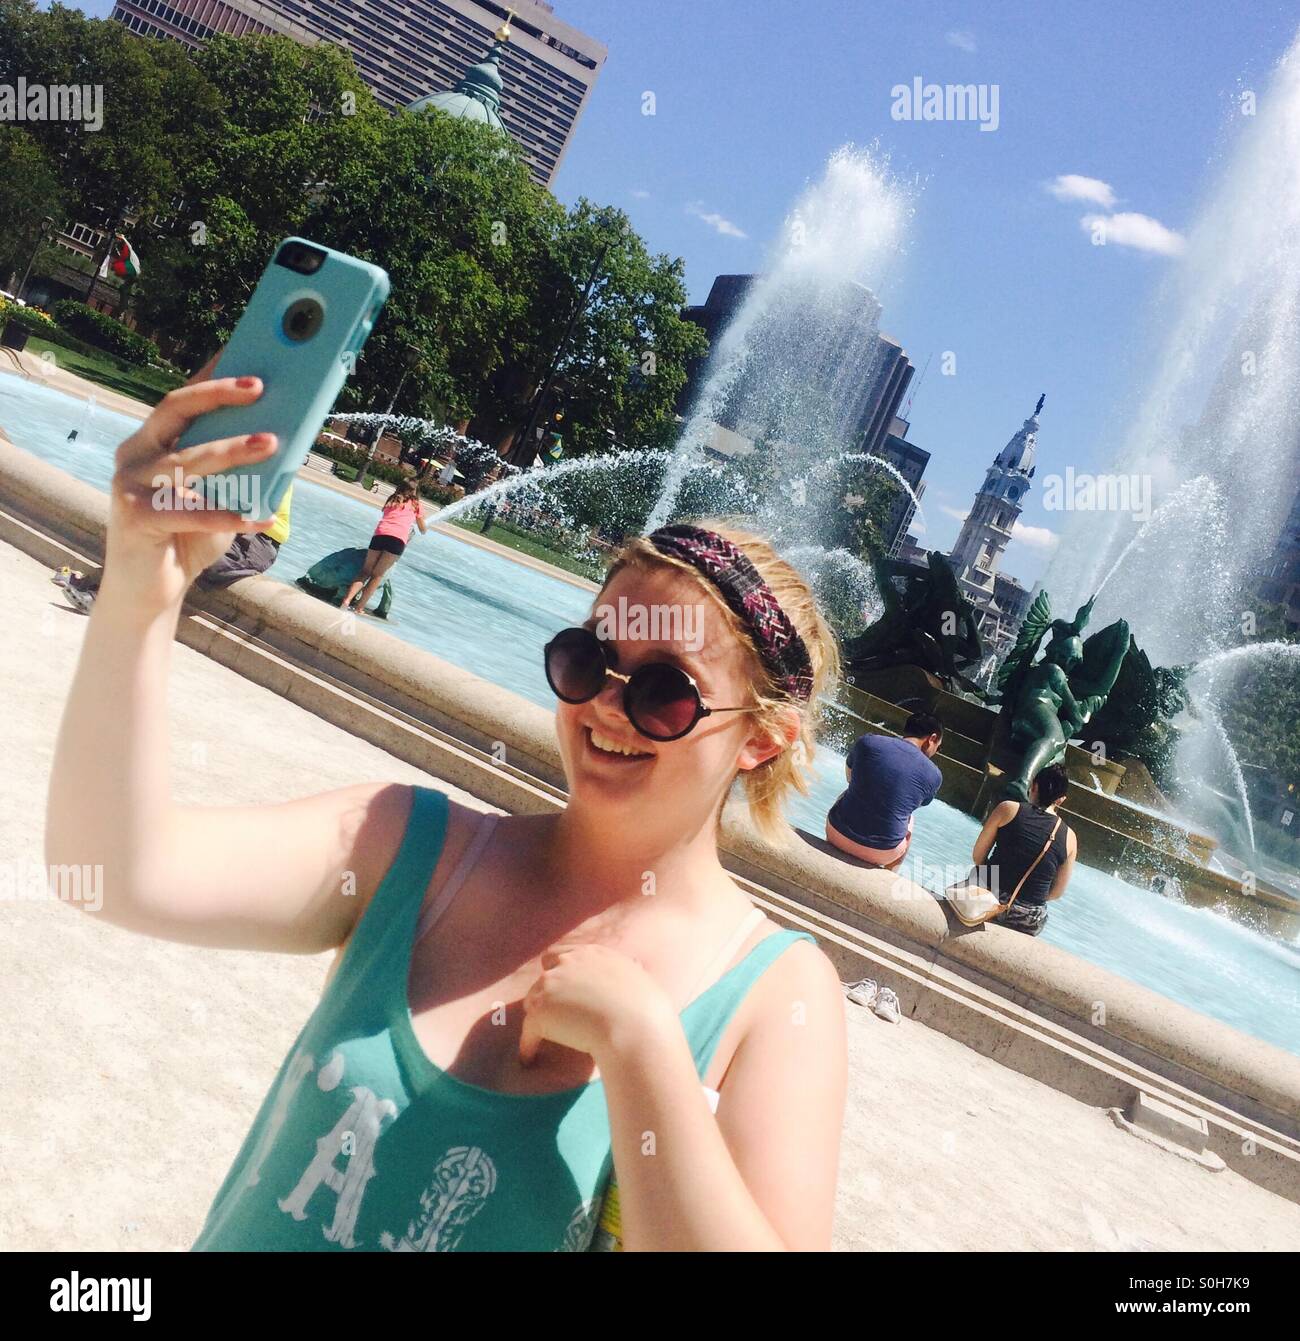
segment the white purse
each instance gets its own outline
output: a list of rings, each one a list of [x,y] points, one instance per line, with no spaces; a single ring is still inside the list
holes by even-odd
[[[1021,878],[1007,903],[1003,905],[992,891],[978,883],[965,882],[952,885],[946,889],[945,896],[952,907],[955,916],[964,926],[976,926],[988,921],[1010,909],[1024,884],[1050,848],[1062,821],[1059,815],[1047,842]]]

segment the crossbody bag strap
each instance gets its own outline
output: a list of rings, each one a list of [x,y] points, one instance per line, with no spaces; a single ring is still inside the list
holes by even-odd
[[[1046,842],[1038,855],[1019,881],[1006,905],[996,915],[1000,916],[1011,908],[1023,886],[1046,854],[1053,842],[1062,822],[1062,818],[1058,815],[1056,822]]]

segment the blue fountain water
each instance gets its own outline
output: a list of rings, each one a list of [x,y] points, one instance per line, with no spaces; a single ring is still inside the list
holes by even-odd
[[[1053,906],[1044,939],[1181,1003],[1300,1054],[1300,947],[1272,940],[1204,909],[1193,909],[1087,867],[1079,867],[1066,897]],[[545,706],[552,702],[541,668],[541,647],[555,629],[586,616],[590,597],[581,589],[434,531],[415,538],[394,574],[397,596],[392,634]],[[98,407],[89,432],[68,443],[66,433],[84,420],[83,403],[33,383],[0,373],[0,426],[16,444],[102,490],[111,478],[112,446],[135,426],[131,420]],[[290,583],[326,552],[365,543],[372,531],[376,513],[368,504],[305,480],[295,495],[292,534],[269,577]],[[918,812],[913,850],[924,863],[915,873],[931,888],[968,861],[978,826],[972,818],[938,802]],[[799,826],[818,834],[845,775],[841,756],[822,750],[813,796],[796,800],[791,815]]]

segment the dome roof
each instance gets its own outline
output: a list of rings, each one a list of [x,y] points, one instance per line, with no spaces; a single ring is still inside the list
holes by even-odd
[[[499,54],[502,43],[498,39],[482,62],[469,68],[453,90],[423,96],[406,105],[408,111],[420,111],[431,108],[458,118],[481,122],[505,132],[505,127],[499,112],[503,82],[499,67]]]

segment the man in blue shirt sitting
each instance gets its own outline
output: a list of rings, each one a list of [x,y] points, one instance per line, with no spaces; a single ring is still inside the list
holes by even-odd
[[[856,741],[845,760],[849,786],[833,805],[827,820],[827,838],[832,845],[876,867],[897,870],[904,858],[911,840],[914,810],[931,803],[942,783],[942,772],[932,761],[942,740],[942,725],[936,716],[921,711],[909,717],[901,737],[866,733]]]

